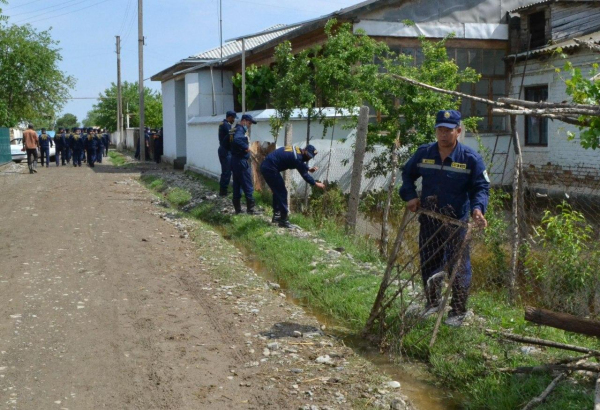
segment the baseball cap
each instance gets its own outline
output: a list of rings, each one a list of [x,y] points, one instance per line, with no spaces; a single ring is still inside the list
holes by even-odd
[[[461,121],[461,112],[454,110],[442,110],[437,113],[436,119],[435,128],[444,127],[453,129],[459,126]]]
[[[305,148],[306,151],[308,156],[312,159],[318,152],[314,146],[312,145],[307,145]]]
[[[237,119],[238,117],[236,112],[234,111],[227,111],[226,113],[226,117],[233,117]]]
[[[256,120],[253,119],[252,115],[248,114],[244,114],[243,116],[242,114],[241,120],[247,120],[251,122],[253,124],[257,124]]]

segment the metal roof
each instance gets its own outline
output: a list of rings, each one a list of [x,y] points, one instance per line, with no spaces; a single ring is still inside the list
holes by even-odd
[[[268,33],[261,35],[258,32],[256,36],[245,39],[245,46],[246,50],[250,50],[255,47],[275,39],[296,29],[298,26],[291,27],[281,24],[263,30]],[[242,49],[242,40],[233,41],[223,44],[223,59],[241,53]],[[217,47],[189,57],[190,59],[211,61],[221,59],[220,47]]]
[[[598,0],[543,0],[538,2],[537,2],[517,8],[513,10],[509,11],[509,13],[516,13],[538,6],[557,2],[570,3],[571,3],[594,2]]]
[[[544,47],[532,50],[529,53],[529,56],[534,56],[548,53],[553,52],[558,48],[565,50],[573,49],[582,47],[585,48],[585,46],[577,44],[574,39],[570,39],[559,43],[554,44]],[[600,31],[599,31],[585,35],[579,36],[576,39],[591,42],[595,44],[600,44]],[[521,52],[521,53],[510,55],[506,57],[506,59],[526,57],[528,54],[527,52]]]

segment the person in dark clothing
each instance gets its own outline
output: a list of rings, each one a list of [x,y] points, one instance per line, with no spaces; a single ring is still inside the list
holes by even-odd
[[[66,162],[65,155],[65,151],[67,143],[66,138],[65,130],[62,128],[60,128],[58,133],[54,136],[55,154],[55,161],[57,168],[61,163],[61,159],[63,167]]]
[[[102,133],[104,149],[105,149],[104,155],[105,157],[109,155],[108,154],[109,146],[111,142],[110,137],[110,132],[109,134],[108,130],[103,130],[103,135]]]
[[[102,163],[102,160],[104,152],[104,141],[102,136],[97,129],[92,131],[93,132],[94,138],[96,142],[96,162],[101,163]]]
[[[54,144],[51,137],[46,133],[46,129],[42,128],[39,138],[40,156],[42,168],[45,161],[46,167],[49,167],[50,147],[54,147]]]
[[[230,134],[232,130],[232,125],[237,117],[237,114],[233,111],[227,111],[225,120],[219,125],[218,134],[219,142],[218,155],[221,166],[220,187],[220,196],[227,196],[227,192],[231,177],[231,163],[230,140]]]
[[[253,197],[253,184],[251,170],[249,147],[249,139],[248,132],[252,124],[257,123],[250,114],[244,114],[241,118],[230,138],[231,154],[231,168],[233,176],[233,204],[236,214],[241,213],[241,192],[243,191],[246,198],[247,214],[256,214],[255,207],[255,201]]]
[[[82,156],[81,152],[83,151],[84,147],[84,143],[83,139],[81,135],[80,129],[74,127],[74,133],[72,133],[69,139],[69,144],[72,152],[73,166],[76,167],[78,166],[81,167],[82,160]]]
[[[163,153],[163,141],[162,132],[160,131],[156,132],[156,130],[152,135],[153,147],[154,155],[154,159],[157,164],[161,162],[161,157]]]
[[[453,110],[438,111],[436,118],[436,134],[437,142],[420,146],[404,166],[402,173],[402,185],[399,192],[402,199],[407,202],[407,208],[414,213],[421,208],[465,222],[472,216],[477,226],[484,228],[488,225],[484,216],[488,204],[490,183],[482,157],[474,150],[457,141],[461,131],[461,113]],[[457,263],[457,274],[452,286],[451,308],[446,321],[447,326],[461,326],[467,312],[466,307],[471,281],[471,262],[468,248],[461,256],[457,254],[466,235],[466,228],[455,228],[446,226],[439,218],[423,214],[419,216],[420,227],[419,242],[422,280],[426,298],[424,316],[435,314],[440,309],[441,286],[445,272],[451,272]],[[422,178],[422,190],[420,196],[417,192],[415,181]]]
[[[310,174],[318,170],[317,167],[308,168],[307,162],[315,157],[317,151],[313,145],[307,145],[305,149],[300,149],[299,147],[287,146],[279,148],[267,155],[260,168],[262,175],[273,193],[273,223],[278,223],[280,227],[291,228],[292,226],[289,221],[288,194],[281,172],[287,170],[296,169],[307,183],[325,190],[325,185],[320,182],[316,182]]]

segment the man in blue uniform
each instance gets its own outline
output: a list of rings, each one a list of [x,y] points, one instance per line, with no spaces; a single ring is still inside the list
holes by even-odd
[[[39,142],[41,158],[41,166],[43,167],[45,161],[46,167],[49,167],[50,147],[54,147],[54,144],[51,137],[46,133],[46,129],[42,128],[40,137],[39,138]]]
[[[81,135],[80,133],[81,137],[83,146],[80,153],[81,160],[84,164],[86,161],[86,157],[85,140],[86,140],[88,136],[87,130],[86,128],[82,128],[80,129]]]
[[[476,151],[458,142],[458,138],[461,132],[461,113],[453,110],[439,111],[436,117],[436,136],[437,142],[421,146],[405,165],[402,172],[402,185],[400,189],[400,197],[406,202],[409,210],[415,212],[421,207],[466,222],[472,216],[477,226],[484,228],[488,225],[484,216],[488,204],[490,183],[483,160]],[[451,309],[445,324],[452,326],[460,326],[465,318],[467,301],[471,280],[471,269],[469,249],[462,255],[456,255],[466,234],[466,229],[445,225],[438,219],[423,215],[419,215],[420,229],[419,241],[422,279],[427,298],[425,316],[436,313],[439,309],[442,278],[438,274],[442,272],[452,272],[453,263],[458,263],[456,279],[452,285],[452,294]],[[415,181],[422,177],[422,191],[420,197],[417,195]]]
[[[58,133],[54,136],[55,154],[55,162],[57,167],[59,166],[62,159],[62,165],[64,166],[66,162],[65,157],[66,136],[64,128],[60,128]]]
[[[97,138],[95,138],[92,128],[88,128],[86,136],[84,139],[84,147],[87,153],[87,160],[88,166],[93,167],[95,166],[97,147]]]
[[[72,152],[73,166],[76,167],[78,166],[81,167],[82,157],[82,153],[84,146],[84,142],[79,128],[74,128],[74,133],[70,136],[69,140],[69,144]]]
[[[108,131],[109,130],[104,129],[103,132],[102,136],[103,138],[103,145],[105,150],[104,155],[105,157],[108,156],[109,146],[111,141],[110,140],[110,135]]]
[[[65,155],[67,164],[70,164],[71,159],[72,155],[72,150],[71,141],[76,131],[76,127],[73,127],[68,135],[66,135],[65,139],[66,143],[65,148]]]
[[[307,183],[325,190],[325,184],[315,181],[309,173],[315,172],[318,168],[316,167],[309,168],[307,162],[317,154],[317,151],[313,145],[307,145],[305,149],[300,149],[299,147],[287,146],[279,148],[269,154],[262,163],[260,169],[263,176],[273,193],[273,223],[278,222],[280,227],[291,228],[292,226],[288,220],[289,211],[287,199],[287,190],[283,178],[280,173],[286,170],[296,169]]]
[[[227,196],[227,192],[231,177],[231,168],[230,164],[231,160],[230,145],[230,133],[232,129],[232,125],[237,117],[238,119],[236,112],[227,110],[226,117],[219,126],[218,133],[219,143],[218,154],[221,166],[220,187],[220,196]]]
[[[255,202],[253,196],[253,185],[250,160],[248,132],[252,124],[256,124],[256,122],[250,114],[244,114],[239,122],[230,138],[231,156],[231,168],[233,176],[233,203],[236,214],[241,213],[241,189],[246,197],[247,214],[256,214],[255,207]]]
[[[104,141],[102,136],[99,130],[93,130],[94,139],[96,140],[96,162],[101,163],[102,163],[102,159],[104,152]]]
[[[158,164],[161,162],[161,158],[163,154],[163,146],[162,131],[162,127],[161,130],[157,131],[154,132],[152,136],[153,147],[154,157],[155,162]]]

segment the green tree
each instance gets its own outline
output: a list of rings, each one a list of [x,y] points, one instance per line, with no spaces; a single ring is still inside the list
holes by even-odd
[[[58,129],[62,128],[69,129],[73,128],[74,127],[79,127],[79,122],[77,118],[74,114],[68,113],[66,113],[56,121],[55,128]]]
[[[14,126],[21,122],[37,119],[51,119],[55,117],[55,113],[64,105],[75,82],[73,78],[60,71],[57,64],[62,59],[57,41],[53,40],[49,31],[38,32],[29,25],[16,26],[8,24],[5,18],[0,18],[0,125],[9,127]]]
[[[93,106],[92,110],[88,113],[87,120],[94,125],[113,131],[117,129],[117,85],[112,82],[111,86],[99,95],[99,102]],[[162,126],[162,101],[161,94],[144,86],[144,103],[145,125],[154,128],[158,128]],[[124,114],[129,113],[130,117],[130,126],[135,127],[139,126],[139,104],[138,83],[124,82],[122,85],[122,94]],[[85,126],[86,120],[83,121]]]
[[[275,84],[275,78],[269,66],[260,66],[252,65],[246,68],[246,106],[247,110],[251,111],[257,106],[268,106],[269,102],[269,97]],[[241,72],[232,77],[232,81],[235,86],[240,92],[238,96],[238,102],[242,104],[242,77]]]
[[[86,118],[83,119],[82,124],[83,127],[86,128],[98,126],[98,115],[96,111],[88,111]]]

